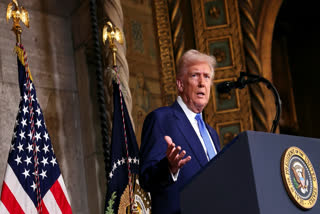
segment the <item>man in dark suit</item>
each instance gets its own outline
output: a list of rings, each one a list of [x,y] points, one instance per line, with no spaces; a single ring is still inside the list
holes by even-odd
[[[143,188],[151,193],[152,205],[152,214],[173,214],[180,213],[180,200],[179,193],[181,189],[188,181],[193,176],[203,168],[208,162],[212,158],[220,151],[219,139],[215,130],[203,122],[202,117],[202,112],[209,100],[210,96],[210,89],[213,81],[214,69],[216,62],[215,58],[199,52],[195,50],[188,50],[181,58],[178,67],[176,78],[176,83],[179,96],[172,106],[159,108],[149,114],[145,119],[142,132],[142,141],[140,151],[140,184]]]

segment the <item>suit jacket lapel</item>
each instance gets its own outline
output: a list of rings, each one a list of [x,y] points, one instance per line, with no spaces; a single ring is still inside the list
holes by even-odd
[[[202,166],[204,166],[208,161],[205,153],[201,143],[199,139],[190,122],[180,106],[176,101],[171,107],[173,108],[175,116],[176,116],[177,120],[177,125],[181,133],[185,138],[186,142],[188,143],[190,147],[193,152],[193,155],[200,164]]]

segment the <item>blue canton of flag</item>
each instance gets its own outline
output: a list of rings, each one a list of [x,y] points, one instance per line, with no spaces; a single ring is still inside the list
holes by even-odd
[[[18,60],[18,65],[20,92],[21,98],[19,106],[19,110],[16,118],[14,131],[11,144],[7,167],[2,189],[0,205],[0,213],[39,213],[39,204],[37,200],[37,193],[38,189],[35,177],[36,174],[35,169],[34,152],[37,154],[38,171],[41,197],[41,213],[72,213],[70,203],[65,186],[53,149],[41,109],[36,96],[36,92],[29,70],[30,83],[27,82],[26,68],[28,68],[23,57],[18,55],[24,51],[22,46],[17,46]],[[34,126],[34,139],[36,144],[33,148],[32,135],[31,109],[30,100],[32,105]]]

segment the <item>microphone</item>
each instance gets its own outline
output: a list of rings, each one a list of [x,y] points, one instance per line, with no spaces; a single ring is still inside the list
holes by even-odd
[[[258,75],[250,74],[244,72],[240,72],[240,77],[236,80],[238,81],[226,81],[218,84],[217,87],[217,92],[220,93],[229,93],[232,89],[237,88],[242,89],[248,84],[257,83],[261,82],[265,84],[269,90],[271,90],[273,94],[275,99],[276,109],[276,113],[275,117],[273,121],[272,127],[270,132],[274,133],[279,122],[281,111],[281,100],[278,91],[270,81]]]
[[[227,81],[220,83],[217,85],[217,89],[218,93],[229,93],[232,89],[237,88],[241,89],[245,87],[247,84],[252,83],[259,81],[259,77],[257,76],[250,75],[250,78],[248,77],[248,79],[245,79],[245,76],[248,76],[248,75],[241,71],[240,76],[237,80],[238,81]]]

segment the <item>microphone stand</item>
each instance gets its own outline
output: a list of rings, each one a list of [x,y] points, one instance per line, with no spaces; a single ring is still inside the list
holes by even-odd
[[[260,76],[252,74],[249,74],[244,72],[240,72],[240,76],[237,80],[236,82],[233,82],[226,85],[230,87],[231,88],[237,88],[242,89],[248,84],[257,83],[261,82],[265,84],[268,89],[271,90],[274,96],[275,100],[276,110],[276,114],[272,124],[272,127],[270,131],[271,133],[275,133],[277,126],[279,122],[281,111],[281,102],[279,94],[277,90],[272,83],[268,80]]]

